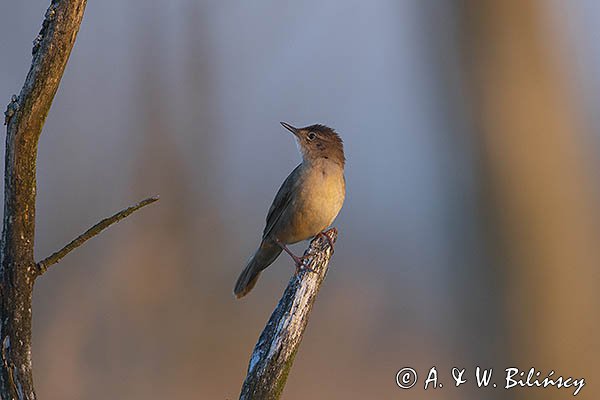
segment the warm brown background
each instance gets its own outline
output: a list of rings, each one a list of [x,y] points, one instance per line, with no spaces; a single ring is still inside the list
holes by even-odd
[[[34,301],[34,369],[39,399],[234,399],[238,394],[252,347],[292,272],[292,263],[283,257],[265,274],[250,297],[237,302],[231,294],[232,284],[259,239],[267,209],[282,179],[299,162],[291,136],[277,124],[281,120],[300,125],[321,122],[337,128],[346,142],[348,197],[337,223],[341,233],[328,279],[321,294],[284,395],[285,399],[442,399],[571,398],[572,390],[474,390],[472,383],[453,389],[449,374],[451,366],[496,368],[496,375],[509,365],[587,378],[579,399],[599,399],[600,253],[599,206],[600,5],[594,1],[379,1],[232,2],[181,0],[167,2],[106,0],[89,2],[81,31],[39,145],[37,257],[44,257],[98,220],[147,195],[160,194],[162,199],[72,254],[37,283]],[[30,62],[31,44],[40,27],[47,0],[5,3],[0,14],[0,99],[19,91]],[[413,366],[423,375],[433,365],[439,368],[444,389],[400,391],[393,381],[400,367]]]

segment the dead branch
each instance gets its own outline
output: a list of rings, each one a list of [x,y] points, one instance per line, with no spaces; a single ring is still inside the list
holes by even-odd
[[[333,228],[324,233],[330,239],[320,236],[312,240],[309,247],[304,254],[306,269],[291,278],[283,295],[262,333],[254,349],[250,359],[247,375],[243,384],[239,400],[272,400],[279,399],[282,393],[305,330],[314,302],[327,273],[329,261],[333,252],[332,245],[337,238],[337,230]]]
[[[19,96],[13,95],[5,113],[5,123],[7,130],[5,154],[4,207],[3,229],[0,250],[0,399],[36,399],[33,383],[31,356],[31,314],[33,284],[40,272],[59,260],[71,251],[110,225],[124,218],[136,210],[155,201],[155,198],[148,199],[113,216],[100,222],[61,250],[36,265],[34,258],[36,181],[36,162],[38,141],[46,118],[62,77],[82,20],[87,0],[52,0],[39,33],[34,42],[32,64]]]

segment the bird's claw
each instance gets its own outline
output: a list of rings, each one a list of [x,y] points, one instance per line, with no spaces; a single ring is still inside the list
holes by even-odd
[[[293,260],[295,264],[295,268],[296,268],[295,274],[298,275],[301,271],[316,272],[315,270],[309,267],[304,265],[304,261],[307,257],[303,255],[304,256],[299,257],[294,254],[280,241],[276,239],[275,238],[275,243],[280,246],[280,248],[286,252]]]
[[[303,257],[297,257],[294,259],[295,263],[296,270],[296,274],[298,274],[303,271],[307,271],[309,272],[316,273],[317,271],[304,264],[305,256],[301,256]]]
[[[332,250],[332,253],[335,249],[334,244],[330,237],[326,233],[322,231],[317,234],[317,237],[324,237],[327,241]],[[334,229],[336,228],[331,228]]]

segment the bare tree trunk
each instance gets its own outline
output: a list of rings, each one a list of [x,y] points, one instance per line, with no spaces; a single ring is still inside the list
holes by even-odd
[[[276,308],[272,314],[255,347],[250,359],[247,376],[243,384],[239,400],[270,400],[279,399],[284,388],[296,354],[303,336],[317,294],[327,274],[329,261],[333,252],[332,245],[337,238],[337,230],[333,228],[324,233],[330,239],[320,236],[312,241],[304,256],[307,269],[293,276]]]
[[[0,373],[0,394],[2,399],[35,399],[32,374],[31,345],[32,292],[35,279],[46,271],[47,267],[57,262],[68,253],[104,229],[140,208],[157,200],[150,198],[99,223],[59,251],[36,265],[34,258],[36,180],[36,164],[38,140],[76,38],[86,5],[86,0],[52,0],[44,19],[41,31],[34,41],[32,64],[19,96],[13,96],[5,114],[7,129],[5,156],[5,189],[4,212],[0,265],[0,354],[1,358]]]

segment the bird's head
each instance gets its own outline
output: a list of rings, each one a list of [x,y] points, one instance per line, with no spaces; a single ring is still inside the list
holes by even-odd
[[[285,122],[281,122],[282,126],[294,134],[304,161],[311,162],[322,158],[330,160],[340,164],[343,168],[345,160],[342,140],[334,130],[324,125],[317,124],[301,128],[297,128]]]

